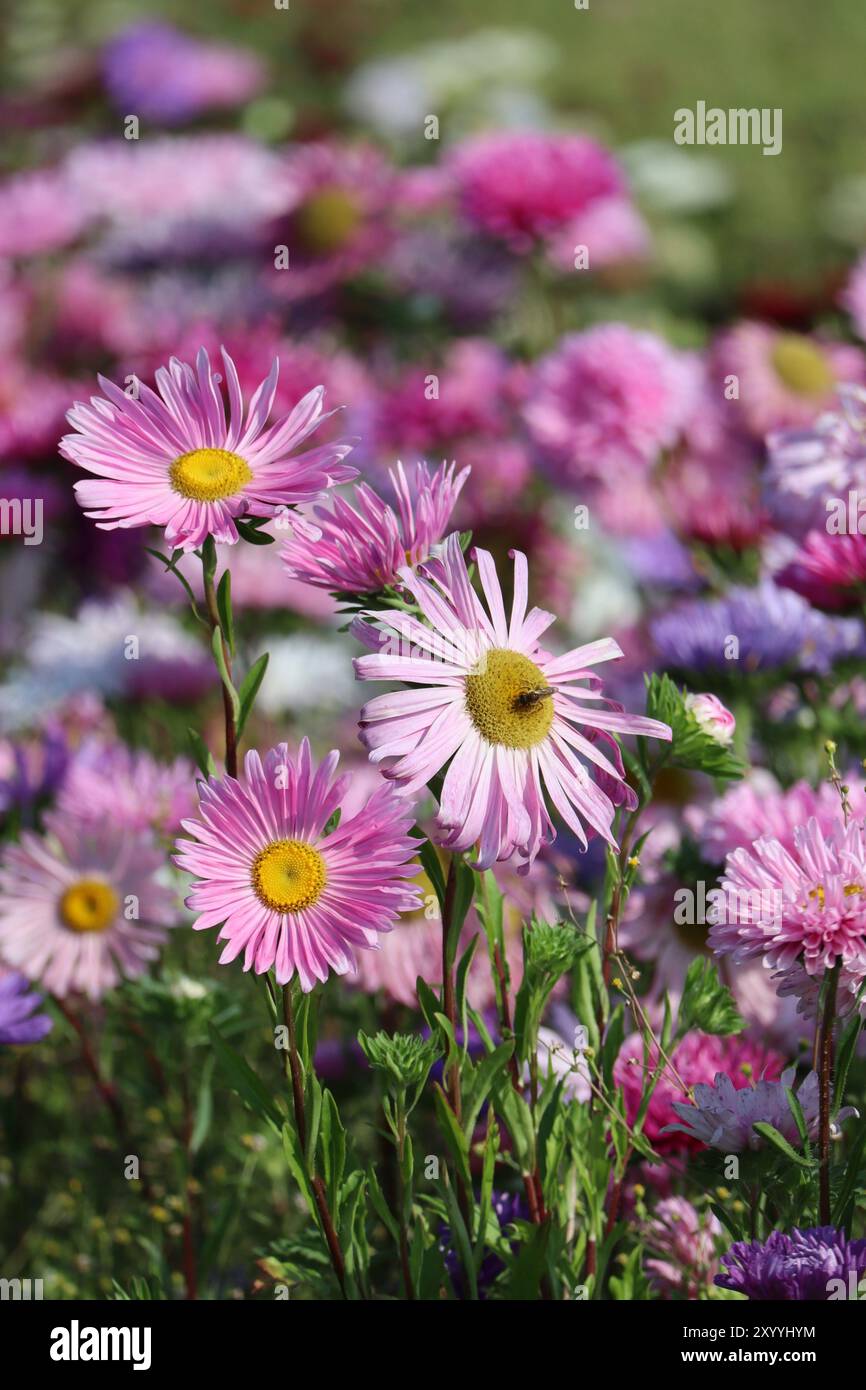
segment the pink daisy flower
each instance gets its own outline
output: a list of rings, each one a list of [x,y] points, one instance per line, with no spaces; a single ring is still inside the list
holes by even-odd
[[[302,537],[287,539],[280,552],[289,576],[325,590],[372,594],[398,582],[398,572],[408,564],[414,566],[430,558],[434,547],[442,540],[455,504],[468,474],[468,468],[455,475],[455,463],[441,465],[432,478],[425,463],[417,463],[411,484],[401,462],[389,473],[396,500],[396,510],[364,483],[355,486],[353,504],[341,497],[335,497],[329,510],[318,506],[313,513],[323,535],[313,542]]]
[[[243,780],[226,777],[200,784],[200,819],[182,822],[192,841],[178,840],[176,864],[199,879],[186,903],[197,915],[195,930],[221,927],[218,938],[226,942],[219,963],[231,962],[243,952],[245,969],[260,974],[274,968],[278,984],[287,984],[296,974],[305,993],[333,972],[341,976],[355,967],[355,950],[376,949],[378,935],[392,929],[400,913],[418,908],[420,891],[409,882],[417,872],[417,842],[408,835],[413,823],[413,803],[384,784],[370,796],[363,808],[328,831],[328,825],[349,789],[349,776],[334,778],[340,755],[333,750],[315,771],[306,738],[293,761],[284,742],[266,754],[264,762],[254,750],[246,755]]]
[[[327,417],[322,414],[322,387],[307,393],[286,418],[266,428],[277,386],[280,360],[275,359],[268,377],[257,389],[244,416],[242,395],[234,362],[223,348],[229,406],[229,419],[206,350],[201,349],[194,370],[176,358],[155,374],[159,395],[141,382],[136,400],[101,375],[98,379],[105,398],[92,397],[90,406],[78,402],[66,417],[77,433],[66,435],[59,446],[63,456],[99,477],[74,484],[77,500],[101,530],[153,524],[163,526],[168,544],[186,551],[199,547],[210,533],[218,542],[233,543],[239,540],[235,520],[247,516],[269,517],[284,513],[288,507],[315,500],[327,487],[353,479],[357,471],[339,462],[352,450],[349,443],[328,444],[289,456]]]
[[[615,322],[566,335],[553,352],[539,362],[530,385],[524,415],[530,434],[545,459],[555,482],[567,486],[591,477],[610,480],[610,475],[645,473],[663,450],[672,447],[692,415],[700,380],[693,360],[669,348],[660,338]]]
[[[575,248],[585,247],[587,251],[587,270],[591,272],[647,261],[651,251],[651,237],[647,225],[628,197],[612,196],[593,201],[586,210],[565,225],[549,242],[547,254],[552,265],[566,273],[575,273]]]
[[[408,794],[418,791],[447,764],[437,821],[442,844],[453,851],[475,850],[476,867],[487,868],[519,851],[526,872],[542,845],[556,838],[544,795],[585,847],[588,829],[615,844],[611,831],[616,804],[636,805],[613,734],[634,733],[669,739],[671,730],[661,723],[629,714],[601,697],[593,666],[623,655],[614,640],[603,639],[554,658],[539,646],[539,638],[555,619],[536,607],[527,612],[528,568],[524,554],[514,552],[514,598],[510,621],[506,618],[501,589],[490,553],[474,552],[490,616],[471,587],[458,535],[447,539],[442,558],[416,572],[404,568],[399,576],[417,603],[426,624],[405,613],[373,612],[357,617],[352,631],[368,648],[387,647],[355,661],[356,674],[361,680],[400,681],[418,688],[375,697],[361,711],[361,737],[374,763],[387,763],[386,773]],[[585,764],[594,767],[594,781]]]
[[[322,141],[294,146],[286,157],[280,185],[287,190],[284,211],[280,212],[267,233],[275,245],[286,245],[289,253],[289,267],[276,273],[272,285],[292,300],[321,293],[357,275],[390,248],[396,234],[395,208],[400,203],[403,177],[373,146]]]
[[[842,995],[855,996],[866,974],[866,827],[854,819],[846,826],[838,814],[835,822],[822,826],[815,817],[793,830],[793,847],[789,850],[775,838],[759,838],[749,850],[740,848],[729,854],[721,884],[726,896],[724,907],[714,905],[709,942],[716,954],[732,956],[734,963],[760,956],[766,968],[778,972],[776,978],[793,993],[812,1002],[824,973],[839,964]]]
[[[733,375],[738,378],[739,396],[735,406],[747,430],[760,440],[770,430],[809,425],[821,411],[831,406],[839,382],[864,380],[864,360],[860,349],[843,344],[825,343],[811,337],[757,322],[742,322],[720,337],[714,356],[719,377]]]
[[[46,834],[43,838],[25,830],[19,844],[8,845],[0,861],[0,953],[4,961],[60,997],[79,991],[96,1000],[125,978],[142,975],[166,939],[166,929],[176,921],[175,895],[156,878],[165,861],[151,834],[131,831],[111,817],[85,822],[52,812],[45,818]]]
[[[624,177],[614,158],[593,140],[577,135],[509,131],[486,134],[468,139],[451,153],[449,167],[463,215],[474,225],[491,236],[506,241],[515,252],[528,252],[536,240],[551,235],[597,200],[624,192]]]

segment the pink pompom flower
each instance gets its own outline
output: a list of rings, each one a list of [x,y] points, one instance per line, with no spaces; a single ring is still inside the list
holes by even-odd
[[[199,350],[195,369],[175,358],[155,373],[159,394],[140,382],[135,397],[100,375],[103,397],[93,396],[89,405],[78,402],[66,417],[76,432],[65,436],[59,448],[64,457],[98,477],[75,483],[76,499],[101,530],[151,525],[163,526],[168,544],[186,551],[198,548],[209,534],[221,543],[237,543],[236,518],[283,515],[289,507],[316,500],[330,486],[351,480],[357,471],[341,462],[353,446],[335,442],[290,455],[323,421],[321,386],[308,393],[285,418],[266,428],[277,386],[280,360],[275,359],[267,379],[257,388],[246,412],[235,364],[223,348],[229,415],[219,388],[222,377],[213,371],[206,350]]]
[[[506,242],[517,252],[529,251],[536,240],[550,236],[599,199],[623,194],[625,183],[622,173],[614,158],[596,142],[579,135],[525,131],[508,131],[475,136],[455,148],[447,165],[456,188],[459,205],[465,217],[482,231]]]
[[[355,967],[355,951],[376,948],[379,934],[391,931],[400,913],[420,907],[420,891],[410,882],[417,873],[417,842],[408,834],[413,824],[413,804],[384,783],[358,812],[328,829],[349,788],[349,776],[335,777],[340,754],[333,750],[315,770],[306,738],[294,760],[283,742],[262,758],[253,750],[245,758],[243,779],[213,777],[200,785],[200,817],[182,822],[189,840],[178,840],[175,863],[198,879],[187,901],[198,931],[220,926],[218,939],[226,942],[219,963],[228,963],[243,953],[243,968],[261,974],[273,968],[279,985],[287,984],[295,975],[306,993],[332,972],[342,976]]]
[[[825,972],[839,964],[842,997],[856,994],[866,974],[866,828],[856,820],[845,825],[841,817],[823,827],[814,817],[793,831],[793,847],[789,850],[775,838],[759,838],[750,849],[736,849],[728,856],[721,884],[725,905],[711,907],[712,924],[708,943],[718,955],[731,955],[735,962],[761,956],[766,967],[804,999],[810,998]]]
[[[141,975],[155,958],[175,917],[174,893],[157,878],[165,860],[150,832],[132,831],[109,816],[84,822],[68,814],[53,813],[45,817],[46,835],[42,837],[25,830],[19,844],[8,845],[0,862],[0,952],[5,962],[60,997],[79,991],[96,1000],[124,979]]]
[[[404,567],[400,576],[427,621],[383,611],[359,615],[351,630],[366,646],[377,651],[354,662],[360,680],[400,681],[417,688],[375,697],[361,711],[361,737],[372,758],[408,794],[418,791],[447,764],[437,821],[441,844],[455,852],[475,849],[475,864],[484,869],[519,852],[526,872],[543,844],[556,838],[545,797],[584,846],[588,830],[615,844],[611,829],[616,804],[635,805],[613,734],[633,733],[670,740],[670,729],[660,722],[625,713],[621,707],[603,699],[593,667],[623,655],[613,639],[598,640],[555,658],[540,648],[539,639],[555,618],[537,607],[527,613],[528,567],[524,554],[514,552],[514,599],[509,622],[492,556],[482,549],[474,552],[488,611],[471,587],[458,535],[447,539],[441,559],[414,572]]]
[[[538,447],[555,482],[567,486],[592,478],[607,480],[645,474],[663,450],[672,447],[690,419],[698,396],[699,374],[694,360],[677,352],[651,333],[639,332],[623,324],[609,323],[564,336],[554,351],[540,361],[528,387],[524,416],[532,439]]]

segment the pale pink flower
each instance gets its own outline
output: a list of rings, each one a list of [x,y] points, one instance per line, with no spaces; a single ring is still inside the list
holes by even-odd
[[[830,343],[758,322],[747,321],[737,325],[722,335],[715,348],[714,359],[722,390],[722,379],[736,376],[738,393],[732,406],[748,431],[760,440],[771,430],[809,425],[831,405],[839,382],[863,381],[866,364],[860,349],[844,344]]]
[[[585,273],[580,264],[574,265],[579,253],[586,252],[585,271],[590,273],[614,267],[647,261],[651,251],[651,237],[646,223],[632,202],[626,197],[612,196],[594,200],[585,211],[579,213],[548,241],[547,257],[557,269],[567,273]]]
[[[195,369],[175,358],[155,375],[160,395],[139,382],[137,399],[103,377],[98,378],[104,397],[92,397],[90,406],[79,403],[66,416],[77,433],[66,435],[59,446],[63,456],[99,477],[74,484],[77,500],[102,530],[154,524],[164,526],[167,544],[187,551],[198,548],[209,535],[226,544],[238,541],[236,518],[277,516],[302,503],[310,502],[335,483],[349,481],[357,471],[340,461],[352,450],[349,443],[328,444],[291,456],[322,422],[322,387],[308,393],[287,417],[268,427],[279,373],[278,358],[250,402],[245,416],[239,379],[231,357],[223,349],[230,417],[219,389],[222,378],[212,370],[207,352],[200,350]]]
[[[476,865],[486,868],[519,852],[526,872],[542,845],[556,838],[544,792],[563,821],[585,847],[588,829],[613,844],[612,825],[616,804],[635,805],[634,793],[625,781],[621,755],[613,734],[633,733],[669,739],[670,729],[657,721],[627,714],[600,695],[600,681],[591,668],[622,655],[617,643],[605,638],[554,658],[540,647],[539,639],[555,618],[537,607],[527,613],[528,569],[523,553],[514,552],[514,599],[509,623],[492,557],[481,549],[474,553],[489,614],[471,587],[458,535],[450,536],[441,558],[415,572],[404,567],[399,578],[414,598],[426,623],[404,613],[374,612],[357,617],[352,631],[368,648],[386,648],[355,660],[356,675],[363,680],[402,681],[417,688],[374,697],[361,711],[361,737],[373,761],[408,794],[419,790],[447,764],[436,825],[442,845],[456,851],[473,850]]]
[[[799,1130],[788,1100],[787,1091],[794,1088],[796,1069],[790,1066],[778,1080],[752,1079],[752,1084],[737,1088],[729,1076],[719,1072],[712,1083],[695,1084],[691,1103],[672,1103],[681,1123],[669,1126],[669,1132],[681,1132],[706,1145],[730,1154],[765,1147],[766,1142],[754,1128],[756,1122],[769,1123],[792,1144],[799,1144]],[[796,1092],[810,1137],[816,1137],[818,1124],[818,1074],[812,1070],[805,1078]]]
[[[174,894],[158,880],[165,858],[150,833],[133,831],[110,816],[81,822],[69,814],[48,813],[44,838],[25,830],[20,843],[7,846],[0,861],[0,952],[4,961],[61,998],[78,991],[96,1000],[123,979],[140,976],[157,956],[176,917]]]
[[[178,758],[170,763],[161,763],[145,750],[128,748],[121,743],[92,738],[86,740],[76,751],[69,764],[58,795],[57,806],[60,813],[79,816],[89,821],[111,818],[118,825],[137,831],[149,827],[158,833],[172,836],[179,831],[182,820],[195,810],[195,768],[186,758]]]
[[[226,942],[219,963],[228,963],[243,953],[243,968],[261,974],[273,968],[279,985],[287,984],[295,975],[306,993],[332,972],[342,976],[356,967],[356,952],[377,948],[379,934],[392,931],[401,912],[417,909],[419,890],[411,884],[418,842],[409,835],[413,822],[413,803],[384,784],[371,795],[362,809],[328,828],[349,789],[349,776],[335,777],[340,754],[334,751],[314,770],[309,743],[303,739],[297,758],[291,758],[286,744],[280,744],[262,759],[256,751],[246,754],[243,780],[227,777],[199,783],[200,817],[182,822],[190,840],[178,840],[175,863],[198,879],[186,903],[196,913],[195,930],[219,927],[218,939]]]
[[[721,1224],[711,1211],[700,1212],[682,1196],[671,1196],[658,1202],[643,1229],[648,1250],[655,1253],[645,1259],[645,1268],[656,1291],[664,1297],[684,1297],[692,1301],[707,1293],[719,1266],[716,1244],[722,1233]]]

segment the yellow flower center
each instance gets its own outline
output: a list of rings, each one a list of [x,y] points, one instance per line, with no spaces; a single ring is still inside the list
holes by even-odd
[[[118,896],[107,883],[96,879],[82,879],[69,887],[60,898],[59,913],[64,925],[72,931],[83,933],[104,931],[113,923],[120,906]]]
[[[835,383],[835,376],[824,352],[807,338],[801,335],[790,333],[781,336],[772,351],[772,360],[775,371],[785,386],[796,394],[819,397],[828,393]]]
[[[169,475],[174,491],[187,498],[203,502],[211,502],[234,495],[253,477],[250,467],[242,457],[227,450],[211,448],[200,448],[179,456],[170,464]]]
[[[294,840],[279,840],[273,842],[258,854],[252,866],[252,885],[260,901],[271,910],[283,913],[301,911],[314,905],[324,889],[327,877],[325,863],[321,854],[307,843]]]
[[[345,189],[335,186],[323,188],[309,199],[298,211],[295,221],[296,230],[305,249],[313,253],[326,254],[335,252],[342,248],[351,237],[361,221],[360,211],[355,201]]]
[[[524,749],[532,747],[543,741],[550,731],[554,715],[551,692],[541,670],[524,654],[506,649],[490,649],[481,670],[466,677],[465,687],[466,709],[479,733],[491,743]]]

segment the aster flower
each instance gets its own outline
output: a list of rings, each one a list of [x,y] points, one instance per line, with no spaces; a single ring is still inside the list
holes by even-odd
[[[809,531],[790,560],[776,576],[777,582],[801,595],[817,607],[834,612],[850,610],[862,611],[866,589],[866,536],[859,534],[830,534],[825,530],[815,529]]]
[[[211,667],[199,642],[170,614],[149,612],[140,608],[130,592],[116,591],[108,601],[88,600],[70,617],[52,613],[40,613],[24,646],[25,666],[0,685],[0,729],[26,728],[70,698],[92,692],[134,699],[157,697],[173,701],[187,701],[199,698],[212,682]],[[138,639],[137,659],[127,659],[131,634]]]
[[[156,957],[175,918],[174,894],[157,879],[164,857],[149,833],[134,833],[108,817],[97,822],[82,822],[68,815],[48,813],[44,838],[25,831],[19,844],[8,845],[0,859],[0,953],[6,962],[60,997],[79,991],[96,1000],[121,980],[142,974]]]
[[[209,110],[239,105],[254,96],[263,82],[263,68],[256,58],[233,46],[201,42],[166,23],[147,21],[126,27],[111,39],[103,51],[102,60],[105,84],[116,109],[123,113],[133,110],[144,120],[175,124],[192,119]]]
[[[0,972],[0,1046],[28,1044],[41,1040],[53,1027],[52,1019],[46,1014],[37,1012],[42,1001],[41,996],[31,991],[26,977],[18,972]]]
[[[851,1274],[856,1288],[866,1269],[866,1239],[848,1239],[843,1231],[829,1226],[803,1229],[794,1228],[790,1234],[773,1230],[765,1242],[736,1242],[721,1259],[724,1270],[715,1277],[716,1284],[744,1295],[754,1301],[827,1301],[830,1280],[841,1280],[847,1291]]]
[[[95,738],[86,740],[76,751],[69,764],[58,795],[57,808],[61,814],[77,815],[89,820],[108,818],[132,830],[142,830],[148,827],[163,835],[174,835],[179,829],[183,818],[192,814],[195,808],[194,782],[196,774],[192,764],[186,758],[177,758],[171,763],[161,763],[145,750],[134,750],[120,743]]]
[[[599,199],[624,192],[624,178],[613,156],[587,137],[527,131],[506,131],[472,137],[451,151],[447,168],[455,184],[461,212],[473,225],[489,235],[505,241],[515,252],[529,252],[536,240],[549,236]]]
[[[700,1212],[683,1197],[673,1196],[660,1200],[643,1227],[646,1244],[651,1254],[645,1260],[645,1268],[655,1290],[663,1297],[683,1297],[694,1301],[707,1292],[718,1269],[717,1242],[722,1233],[722,1227],[712,1211]]]
[[[661,339],[618,323],[608,323],[565,336],[553,352],[539,362],[527,390],[524,420],[554,481],[567,487],[591,477],[609,481],[611,472],[620,477],[645,473],[664,450],[673,446],[692,413],[700,380],[695,361],[667,346]]]
[[[280,551],[287,572],[292,578],[332,591],[373,594],[397,583],[399,571],[407,565],[415,566],[431,558],[434,547],[441,542],[469,469],[455,475],[455,464],[443,465],[431,476],[425,463],[417,463],[411,483],[400,461],[390,475],[397,508],[388,505],[373,489],[362,483],[355,486],[353,504],[337,495],[329,508],[316,507],[313,514],[322,537],[312,542],[302,537],[288,539]]]
[[[155,374],[159,395],[141,382],[136,400],[101,375],[98,380],[106,398],[92,397],[90,407],[79,402],[66,416],[77,432],[64,437],[59,448],[63,456],[101,478],[75,483],[76,499],[102,530],[153,524],[164,526],[167,543],[186,551],[199,547],[210,534],[218,542],[233,543],[239,540],[235,520],[244,516],[273,517],[300,503],[310,502],[335,483],[350,481],[357,471],[339,462],[351,451],[349,443],[330,444],[289,456],[322,422],[322,387],[308,393],[286,418],[266,428],[277,387],[279,359],[254,395],[244,417],[242,394],[234,362],[222,349],[230,409],[228,424],[218,385],[222,378],[213,372],[206,350],[199,350],[195,370],[175,357]]]
[[[838,792],[826,781],[816,789],[803,779],[783,790],[774,777],[764,769],[755,769],[741,782],[732,786],[713,801],[706,810],[688,810],[686,816],[691,829],[697,836],[703,854],[713,863],[721,864],[732,851],[739,848],[748,850],[759,837],[779,841],[788,852],[794,853],[796,828],[805,825],[814,817],[824,834],[830,834],[839,817],[840,806]],[[843,780],[850,784],[848,798],[856,818],[862,820],[866,814],[866,796],[853,772]]]
[[[814,498],[830,492],[839,496],[851,489],[863,488],[866,478],[866,390],[855,381],[839,385],[836,391],[840,408],[825,411],[800,429],[778,429],[769,434],[767,441],[770,483],[780,492],[803,498]]]
[[[290,265],[276,273],[272,284],[276,292],[294,300],[319,294],[352,277],[377,260],[388,250],[395,236],[394,210],[400,200],[403,176],[372,145],[349,145],[328,141],[302,143],[289,150],[279,177],[284,203],[267,234],[269,245],[287,245]]]
[[[12,808],[25,809],[52,795],[63,780],[68,761],[69,753],[65,737],[60,727],[49,727],[34,738],[18,742],[0,738],[0,814],[8,813]]]
[[[686,1034],[670,1055],[671,1067],[665,1067],[653,1092],[645,1118],[643,1132],[659,1153],[695,1152],[705,1144],[688,1131],[676,1132],[676,1104],[688,1101],[687,1091],[702,1083],[711,1083],[720,1072],[726,1075],[737,1090],[750,1086],[754,1078],[776,1079],[781,1075],[783,1060],[780,1054],[741,1035],[718,1037],[692,1031]],[[614,1067],[614,1081],[622,1090],[629,1122],[633,1123],[641,1107],[648,1077],[644,1061],[644,1044],[639,1034],[633,1034],[624,1041]],[[659,1058],[651,1052],[649,1062],[650,1074],[658,1066]]]
[[[418,890],[411,885],[417,842],[408,835],[413,822],[412,803],[385,785],[373,793],[360,811],[327,830],[348,789],[349,777],[334,778],[340,755],[333,750],[316,771],[313,767],[309,743],[303,740],[296,760],[290,758],[287,745],[282,743],[261,759],[256,751],[246,754],[243,780],[226,777],[200,784],[200,818],[182,822],[190,841],[178,840],[175,863],[198,879],[186,903],[197,915],[195,930],[221,927],[218,938],[226,942],[219,963],[228,963],[244,952],[244,969],[260,974],[274,967],[278,984],[285,985],[296,975],[306,993],[332,972],[343,976],[355,966],[355,951],[376,948],[378,935],[392,929],[400,913],[418,907]]]
[[[740,674],[790,667],[805,671],[827,672],[837,660],[862,654],[866,641],[862,624],[855,619],[832,618],[816,611],[798,595],[766,579],[754,588],[736,586],[720,599],[695,599],[672,609],[651,622],[651,635],[662,665],[689,672],[729,672],[739,678]],[[739,647],[737,661],[727,658],[731,635],[736,637]]]
[[[0,256],[14,258],[49,253],[72,242],[82,230],[87,220],[84,212],[62,170],[45,169],[21,172],[0,183]]]
[[[842,995],[855,996],[866,974],[866,827],[854,820],[845,826],[841,816],[824,828],[813,818],[793,832],[794,845],[790,851],[774,838],[759,838],[750,849],[736,849],[728,856],[721,886],[725,894],[724,906],[711,905],[710,945],[717,954],[732,956],[735,962],[760,956],[767,969],[775,970],[796,986],[818,985],[826,972],[839,964]]]
[[[799,1143],[799,1131],[785,1092],[793,1086],[796,1070],[792,1067],[783,1072],[779,1080],[756,1079],[752,1085],[736,1088],[730,1078],[722,1073],[717,1074],[712,1084],[699,1083],[694,1087],[692,1104],[673,1103],[673,1107],[682,1122],[669,1127],[668,1132],[680,1131],[701,1143],[728,1153],[761,1148],[765,1142],[753,1127],[756,1122],[769,1123],[793,1144]],[[817,1136],[820,1079],[814,1070],[804,1080],[796,1094],[811,1138]]]
[[[760,440],[770,430],[808,426],[820,412],[830,407],[839,382],[863,380],[864,361],[860,350],[844,344],[823,343],[814,338],[756,322],[743,322],[723,335],[716,347],[715,358],[719,376],[735,375],[739,383],[739,395],[736,406],[747,430]]]
[[[591,272],[642,263],[649,259],[652,243],[648,226],[630,199],[621,195],[595,199],[584,212],[579,213],[549,240],[547,255],[552,265],[567,274],[575,271],[575,249],[584,246],[587,252],[587,270]]]
[[[636,805],[613,734],[635,733],[669,740],[670,729],[657,721],[630,715],[601,697],[592,667],[623,655],[611,638],[595,642],[555,658],[540,648],[539,640],[554,616],[536,608],[527,613],[528,569],[524,554],[514,553],[514,600],[509,624],[492,557],[484,550],[474,552],[490,617],[471,587],[458,535],[446,540],[442,558],[416,572],[404,568],[399,575],[429,625],[407,615],[382,612],[359,615],[352,630],[370,649],[397,639],[405,644],[397,655],[382,651],[355,660],[358,679],[401,681],[420,688],[375,697],[361,711],[361,737],[374,763],[386,763],[385,773],[408,794],[418,791],[448,763],[436,822],[442,845],[457,852],[474,848],[479,869],[520,852],[526,872],[543,844],[555,837],[544,791],[563,820],[585,848],[588,829],[614,844],[611,828],[616,804]],[[585,762],[595,767],[596,781],[591,780]]]

